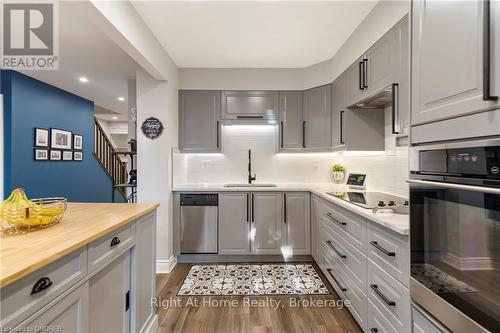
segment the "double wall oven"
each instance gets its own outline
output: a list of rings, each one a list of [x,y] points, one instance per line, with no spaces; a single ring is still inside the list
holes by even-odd
[[[410,153],[410,181],[411,271],[410,290],[412,301],[426,311],[452,332],[500,332],[500,139],[495,139],[413,147]]]

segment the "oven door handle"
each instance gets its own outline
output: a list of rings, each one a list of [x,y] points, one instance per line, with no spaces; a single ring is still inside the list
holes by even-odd
[[[406,181],[410,184],[421,185],[426,185],[452,189],[470,191],[484,193],[488,193],[493,194],[500,195],[500,188],[485,187],[481,186],[466,185],[433,181],[419,180],[410,179]]]

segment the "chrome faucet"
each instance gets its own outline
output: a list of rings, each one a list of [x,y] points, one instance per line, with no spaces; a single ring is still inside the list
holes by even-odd
[[[253,177],[252,175],[251,168],[251,151],[249,148],[248,153],[248,184],[252,184],[252,181],[256,180],[256,175],[255,173]]]

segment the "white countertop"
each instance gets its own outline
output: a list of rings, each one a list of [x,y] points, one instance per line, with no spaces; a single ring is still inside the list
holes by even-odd
[[[267,191],[304,191],[313,193],[328,201],[343,207],[376,223],[394,231],[402,235],[409,235],[409,215],[388,213],[373,213],[371,209],[366,209],[350,203],[336,197],[327,194],[327,192],[345,192],[348,188],[344,185],[327,184],[317,183],[277,183],[275,187],[225,187],[224,184],[208,183],[203,183],[199,184],[182,184],[174,187],[171,191],[178,192],[239,192],[243,191],[245,192],[256,191],[260,192]]]

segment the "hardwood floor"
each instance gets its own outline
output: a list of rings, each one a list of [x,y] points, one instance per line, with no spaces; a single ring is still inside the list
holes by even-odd
[[[323,301],[323,303],[334,303],[327,301],[340,300],[318,268],[318,272],[330,291],[332,295],[270,296],[177,296],[177,292],[192,265],[186,264],[178,264],[170,274],[162,274],[157,276],[157,283],[159,327],[158,332],[218,333],[235,332],[341,332],[363,332],[346,308],[330,307],[326,305],[322,306],[318,303],[313,306],[305,306],[312,301]],[[299,306],[295,306],[300,302],[304,302]]]

